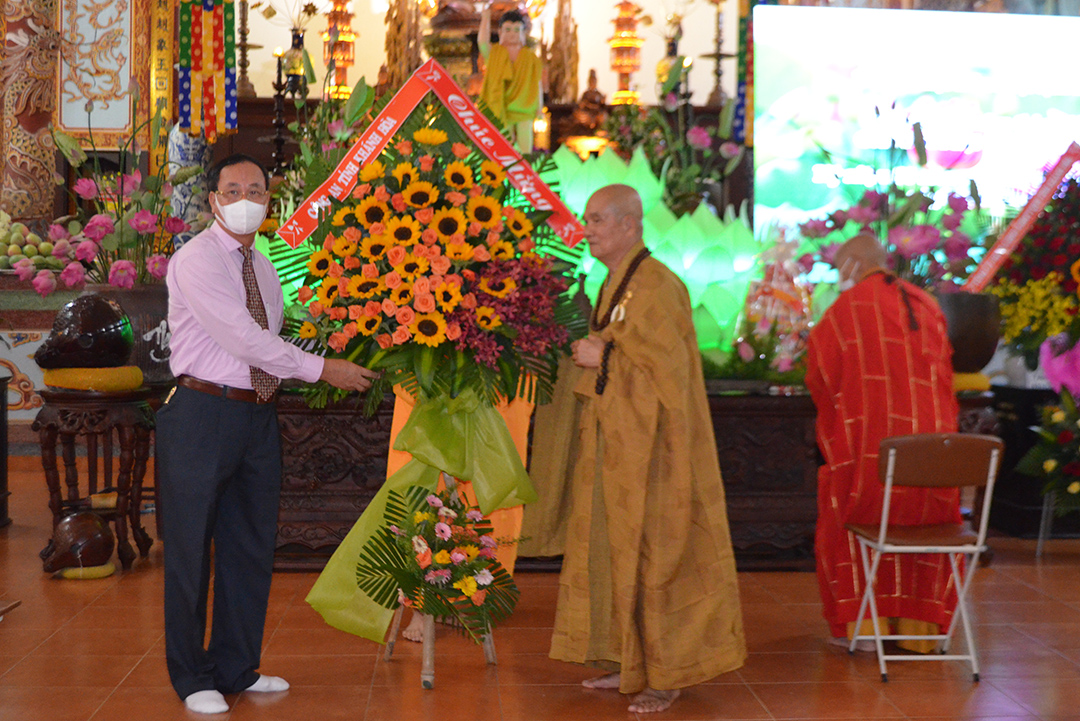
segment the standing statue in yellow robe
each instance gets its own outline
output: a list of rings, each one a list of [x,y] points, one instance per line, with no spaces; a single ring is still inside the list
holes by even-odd
[[[575,390],[580,407],[570,515],[550,657],[595,666],[610,672],[582,683],[589,688],[612,688],[633,696],[630,713],[659,712],[669,708],[681,690],[742,666],[747,654],[724,494],[688,294],[680,280],[660,262],[650,257],[642,241],[642,205],[636,190],[624,185],[610,185],[596,192],[587,204],[585,236],[594,257],[610,270],[593,312],[590,336],[574,344],[573,359],[584,371]]]
[[[523,154],[533,150],[533,122],[537,117],[543,104],[543,64],[534,52],[526,46],[526,17],[519,12],[512,10],[503,14],[500,20],[498,45],[491,45],[491,10],[489,4],[482,12],[478,38],[478,45],[486,65],[480,97],[486,105],[504,125],[511,129],[512,139]]]

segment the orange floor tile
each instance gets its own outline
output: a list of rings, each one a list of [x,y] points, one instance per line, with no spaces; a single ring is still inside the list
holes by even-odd
[[[96,581],[59,581],[44,575],[38,553],[49,537],[50,517],[40,469],[35,458],[15,457],[9,460],[12,525],[0,530],[0,609],[16,599],[23,603],[0,621],[0,721],[151,721],[198,718],[273,721],[474,721],[540,721],[629,719],[626,700],[615,692],[585,690],[579,683],[594,671],[547,659],[557,586],[555,575],[518,574],[522,600],[513,618],[495,632],[499,665],[485,666],[481,650],[442,626],[438,633],[435,690],[423,691],[419,685],[420,649],[414,644],[399,642],[393,659],[384,661],[379,646],[328,628],[303,600],[315,574],[277,574],[274,581],[264,640],[263,671],[288,678],[293,687],[283,694],[229,696],[230,713],[205,718],[187,713],[169,685],[164,663],[160,543],[129,571]],[[666,721],[721,719],[898,719],[1063,720],[1080,718],[1080,541],[1052,541],[1040,563],[1034,560],[1034,542],[995,537],[993,563],[977,575],[973,593],[983,680],[974,685],[966,666],[955,662],[889,664],[890,681],[882,684],[873,654],[850,655],[825,643],[815,577],[806,573],[743,573],[739,576],[750,656],[744,668],[686,692],[669,711],[655,716]],[[143,517],[153,536],[153,516]]]

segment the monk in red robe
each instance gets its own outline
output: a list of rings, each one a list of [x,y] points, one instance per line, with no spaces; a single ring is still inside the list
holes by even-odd
[[[833,262],[840,272],[842,293],[811,332],[808,343],[806,384],[817,407],[816,438],[826,460],[818,475],[818,514],[815,549],[823,612],[835,642],[846,644],[852,634],[865,584],[857,543],[844,524],[879,524],[884,494],[878,475],[879,444],[884,438],[914,433],[956,432],[958,409],[952,386],[951,352],[943,315],[931,295],[885,271],[886,253],[874,236],[860,233],[839,249]],[[937,557],[885,555],[879,567],[876,598],[880,616],[894,619],[897,634],[937,633],[949,624],[957,601],[947,562]],[[894,489],[890,521],[901,524],[960,523],[958,489]],[[929,650],[927,642],[901,642],[907,649]],[[870,622],[865,620],[861,633],[872,633]]]

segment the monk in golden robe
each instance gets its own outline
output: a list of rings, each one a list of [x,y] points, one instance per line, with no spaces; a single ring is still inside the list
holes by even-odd
[[[816,563],[824,616],[829,624],[833,643],[847,646],[866,584],[855,541],[844,524],[879,524],[884,496],[878,473],[879,444],[886,437],[918,433],[956,432],[958,409],[953,390],[952,351],[942,313],[931,295],[885,271],[886,252],[874,236],[860,233],[839,249],[833,261],[840,272],[842,293],[811,332],[808,343],[806,384],[817,407],[816,435],[826,463],[819,469]],[[879,569],[876,598],[880,616],[896,619],[897,634],[934,634],[949,625],[956,603],[955,589],[949,582],[949,565],[941,556],[884,555]],[[901,524],[960,523],[959,490],[903,488],[892,491],[891,522]],[[933,642],[899,642],[912,650],[929,650]],[[874,650],[872,641],[860,641],[860,650]],[[869,620],[861,632],[873,633]]]
[[[491,25],[490,4],[482,12],[478,38],[478,45],[486,65],[480,97],[503,125],[512,128],[512,137],[521,152],[528,153],[533,150],[533,122],[537,117],[543,104],[543,66],[541,60],[525,45],[526,19],[520,12],[512,10],[503,14],[500,20],[498,45],[491,45]]]
[[[594,193],[584,215],[590,253],[610,271],[592,315],[590,336],[573,344],[573,360],[585,370],[575,390],[580,408],[572,501],[550,657],[596,666],[610,673],[583,682],[588,688],[612,688],[634,696],[628,710],[634,714],[667,710],[681,690],[742,666],[747,655],[724,494],[687,289],[670,270],[649,255],[642,241],[642,205],[636,190],[624,185],[611,185]]]

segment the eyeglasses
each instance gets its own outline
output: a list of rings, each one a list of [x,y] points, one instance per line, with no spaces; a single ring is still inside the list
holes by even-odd
[[[213,191],[228,204],[233,203],[245,198],[251,201],[259,203],[265,202],[270,195],[269,191],[263,190],[250,189],[245,191],[234,189],[223,191]]]

